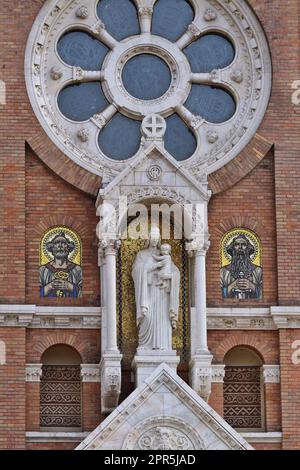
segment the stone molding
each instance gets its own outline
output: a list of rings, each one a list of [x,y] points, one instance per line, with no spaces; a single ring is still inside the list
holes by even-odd
[[[81,364],[80,369],[81,367],[81,374],[82,382],[85,383],[95,383],[93,382],[99,383],[101,380],[100,368],[100,364]]]
[[[32,305],[0,305],[0,327],[16,327],[39,328],[58,328],[67,329],[71,328],[82,329],[99,329],[101,326],[101,307],[48,307]]]
[[[293,306],[291,307],[271,307],[271,314],[275,324],[276,328],[279,329],[300,328],[300,306]]]
[[[60,328],[97,329],[101,328],[102,307],[48,307],[32,305],[24,305],[2,304],[0,307],[0,327],[54,328]],[[275,330],[283,328],[300,328],[300,306],[283,307],[257,308],[238,307],[236,308],[208,308],[207,312],[208,330]]]
[[[82,432],[26,432],[26,442],[35,443],[44,443],[48,442],[59,443],[76,442],[74,443],[80,442],[88,436],[88,433]]]
[[[44,364],[26,364],[26,382],[34,382],[39,383],[42,375],[42,365]]]
[[[280,366],[278,365],[263,365],[262,372],[263,380],[265,384],[274,383],[280,383]]]
[[[208,330],[276,330],[276,326],[272,317],[271,314],[270,308],[248,308],[239,307],[235,308],[207,308],[207,318]]]
[[[249,443],[281,443],[283,438],[281,432],[270,432],[264,433],[256,432],[258,433],[252,432],[242,432],[241,434],[245,440]]]

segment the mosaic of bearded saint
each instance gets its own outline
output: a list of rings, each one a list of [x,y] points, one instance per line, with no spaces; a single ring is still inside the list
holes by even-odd
[[[221,268],[221,286],[223,298],[228,298],[244,300],[245,299],[258,299],[262,297],[262,279],[263,277],[262,268],[254,264],[251,259],[255,252],[255,249],[248,239],[245,234],[238,234],[228,246],[224,248],[231,259],[230,264]]]
[[[45,247],[47,251],[53,259],[46,264],[40,267],[40,293],[41,297],[63,297],[76,298],[81,296],[82,292],[82,268],[70,260],[70,256],[75,249],[75,243],[66,236],[65,232],[61,231],[50,240],[45,243]]]

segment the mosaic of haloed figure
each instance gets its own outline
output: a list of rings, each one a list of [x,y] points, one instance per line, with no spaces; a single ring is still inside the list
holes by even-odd
[[[64,227],[56,227],[47,231],[41,242],[40,251],[40,297],[63,297],[76,298],[82,296],[81,241],[79,237],[73,230]]]
[[[263,271],[261,265],[261,243],[257,236],[249,230],[235,229],[227,233],[223,238],[221,245],[221,269],[220,273],[221,281],[221,287],[223,298],[228,298],[241,300],[252,299],[258,299],[262,298],[263,277]]]

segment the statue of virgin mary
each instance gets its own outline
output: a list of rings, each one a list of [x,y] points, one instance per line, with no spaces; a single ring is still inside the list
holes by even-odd
[[[154,350],[168,352],[172,351],[172,327],[175,328],[178,320],[180,280],[180,272],[171,259],[168,260],[168,272],[164,269],[162,269],[163,263],[159,261],[161,255],[160,251],[161,241],[160,232],[158,227],[151,227],[147,247],[139,252],[134,260],[132,274],[135,286],[136,314],[139,337],[139,341],[138,352]]]

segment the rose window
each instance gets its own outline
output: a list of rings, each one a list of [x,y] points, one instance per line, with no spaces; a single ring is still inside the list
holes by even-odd
[[[242,0],[81,0],[62,0],[49,2],[43,7],[29,38],[26,59],[30,72],[26,74],[29,95],[34,109],[45,130],[62,150],[79,164],[95,173],[112,175],[122,170],[130,160],[144,148],[140,125],[145,117],[154,113],[162,116],[166,122],[164,141],[166,150],[196,176],[205,168],[212,172],[233,158],[249,141],[256,131],[264,115],[270,94],[271,76],[269,53],[264,35],[253,13]]]

